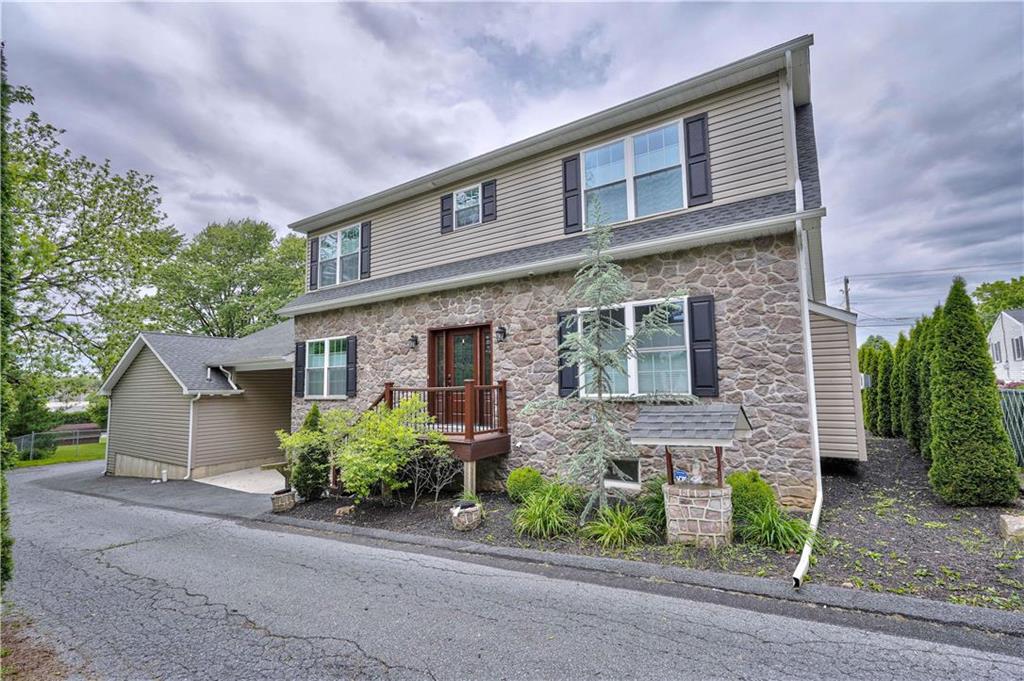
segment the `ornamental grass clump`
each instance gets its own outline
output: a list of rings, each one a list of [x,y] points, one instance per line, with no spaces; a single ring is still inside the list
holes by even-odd
[[[531,494],[544,485],[544,481],[539,471],[529,466],[524,466],[512,470],[508,476],[506,483],[506,490],[509,497],[514,503],[521,503]]]
[[[761,507],[747,516],[744,522],[736,528],[736,534],[743,542],[756,544],[785,552],[794,552],[801,549],[808,540],[813,538],[815,534],[806,521],[789,515],[776,504],[772,503]]]
[[[536,538],[550,538],[569,533],[575,528],[575,517],[566,506],[572,501],[571,495],[567,494],[567,486],[558,483],[545,485],[528,496],[523,503],[515,512],[512,519],[513,528],[518,535],[525,535]]]
[[[991,359],[986,348],[986,335],[962,279],[955,278],[944,307],[937,335],[942,341],[936,344],[933,361],[930,450],[932,461],[929,476],[933,489],[946,503],[964,506],[1011,503],[1018,495],[1015,458],[1009,437],[1002,423],[1000,400]]]
[[[667,475],[657,475],[647,480],[642,484],[641,491],[636,500],[637,509],[655,537],[661,538],[665,535],[667,526],[666,509],[662,487],[667,481]]]
[[[760,475],[755,469],[748,471],[739,471],[732,473],[726,477],[726,483],[731,487],[733,516],[738,525],[744,524],[748,519],[768,506],[775,506],[777,502],[772,488]]]
[[[629,546],[635,545],[654,538],[655,534],[650,527],[646,518],[631,505],[627,504],[620,504],[599,509],[595,519],[584,526],[582,530],[583,534],[597,543],[604,549],[624,549]]]

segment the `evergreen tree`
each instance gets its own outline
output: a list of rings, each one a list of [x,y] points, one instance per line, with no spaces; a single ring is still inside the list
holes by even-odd
[[[922,422],[922,442],[921,451],[923,458],[927,461],[931,461],[931,450],[932,430],[931,426],[932,404],[932,384],[935,374],[934,360],[939,339],[942,316],[943,311],[941,306],[937,306],[928,325],[921,370],[922,380],[921,396]]]
[[[873,399],[872,385],[869,379],[861,392],[862,400],[862,411],[865,427],[868,431],[872,431]],[[864,343],[858,350],[858,365],[860,373],[870,378],[873,372],[873,364],[874,357],[873,348]]]
[[[891,431],[894,437],[901,437],[905,435],[903,425],[904,400],[903,379],[906,364],[908,347],[906,337],[903,332],[900,332],[895,348],[893,359],[893,369],[890,379],[891,411]]]
[[[918,365],[920,361],[921,351],[921,319],[911,328],[905,360],[900,377],[902,394],[902,400],[901,421],[903,434],[915,451],[919,451],[920,445],[920,425],[917,412],[919,401]]]
[[[321,498],[329,483],[330,467],[330,450],[321,425],[321,415],[318,405],[314,402],[304,421],[297,443],[290,453],[291,467],[291,482],[297,493],[306,501],[313,501]]]
[[[893,353],[890,345],[886,341],[884,346],[876,351],[878,355],[876,374],[877,378],[877,387],[874,392],[875,410],[874,422],[876,435],[883,437],[892,437],[892,407],[891,378],[893,371]]]
[[[1015,458],[1008,435],[1002,423],[1000,401],[992,363],[987,351],[986,332],[967,293],[964,280],[958,277],[954,281],[945,305],[937,334],[943,341],[935,344],[932,381],[932,464],[929,475],[934,490],[947,504],[966,505],[1007,504],[1017,497],[1017,484]]]

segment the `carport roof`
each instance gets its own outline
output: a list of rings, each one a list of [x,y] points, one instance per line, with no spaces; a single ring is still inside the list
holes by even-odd
[[[292,319],[241,338],[231,338],[147,332],[140,333],[102,386],[100,392],[108,395],[142,349],[148,347],[182,388],[183,394],[237,394],[242,393],[219,367],[232,367],[244,364],[268,364],[264,368],[275,368],[288,365],[292,360],[294,330]]]

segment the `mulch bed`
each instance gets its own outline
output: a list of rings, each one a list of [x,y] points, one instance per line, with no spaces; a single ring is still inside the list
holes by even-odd
[[[941,503],[929,490],[926,463],[902,440],[869,438],[867,463],[856,465],[839,462],[826,466],[824,480],[825,504],[820,527],[825,550],[816,554],[807,581],[1007,609],[1024,610],[1024,544],[1004,544],[997,534],[998,508],[952,508]],[[485,522],[477,529],[463,533],[452,529],[449,511],[453,499],[421,500],[414,509],[400,503],[385,505],[378,499],[368,499],[347,516],[334,517],[340,501],[331,498],[297,505],[290,516],[504,546],[655,562],[662,564],[763,577],[790,578],[799,556],[739,543],[713,550],[676,545],[645,545],[621,551],[607,551],[578,536],[543,541],[517,537],[510,523],[515,506],[504,494],[484,493]]]

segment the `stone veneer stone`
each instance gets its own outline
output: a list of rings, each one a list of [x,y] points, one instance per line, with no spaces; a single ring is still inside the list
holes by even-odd
[[[675,543],[692,544],[702,547],[716,547],[732,543],[732,520],[731,487],[725,485],[722,489],[712,485],[677,484],[671,485],[666,483],[662,487],[666,508],[667,540],[669,544]]]
[[[784,506],[811,507],[815,495],[801,326],[797,251],[791,234],[667,253],[620,262],[638,300],[659,298],[678,290],[715,296],[720,396],[713,400],[743,404],[754,428],[748,439],[725,451],[725,470],[757,469],[773,484]],[[532,399],[557,397],[557,313],[572,307],[565,298],[574,276],[569,271],[412,296],[396,300],[297,316],[295,328],[297,341],[348,334],[358,336],[358,395],[350,400],[321,400],[321,408],[340,406],[362,411],[379,395],[386,380],[401,386],[425,386],[427,381],[427,332],[432,328],[490,323],[508,328],[508,341],[493,344],[493,379],[507,379],[512,452],[501,464],[503,470],[529,464],[550,475],[558,474],[566,454],[559,446],[576,425],[539,413],[525,418],[521,410]],[[686,467],[694,460],[701,460],[705,471],[715,468],[711,449],[672,448],[676,465]],[[641,449],[641,478],[656,475],[664,470],[661,450]],[[293,399],[292,426],[299,427],[312,400]],[[635,414],[636,404],[622,403],[626,416]],[[407,348],[408,337],[419,336],[418,348]]]

